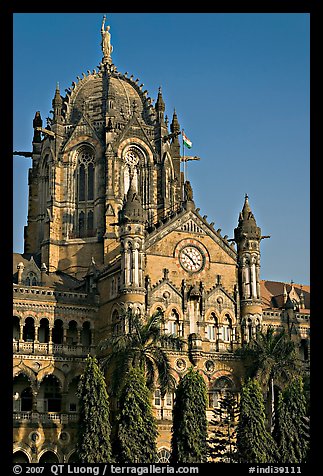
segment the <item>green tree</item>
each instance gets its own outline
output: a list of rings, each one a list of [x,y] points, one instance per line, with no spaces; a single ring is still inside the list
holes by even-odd
[[[124,377],[129,369],[139,367],[144,373],[148,387],[151,391],[157,383],[161,390],[162,396],[164,396],[168,390],[174,389],[176,383],[171,371],[171,368],[166,349],[182,349],[183,344],[183,340],[176,336],[164,333],[164,317],[162,312],[160,311],[145,319],[133,312],[129,312],[123,317],[125,324],[129,331],[117,335],[113,335],[104,342],[101,346],[102,350],[107,349],[108,355],[103,359],[103,366],[109,370],[111,382],[111,391],[112,395],[118,395],[124,384]]]
[[[214,429],[209,440],[209,451],[212,458],[218,462],[235,462],[237,457],[236,448],[236,427],[238,422],[239,410],[239,406],[235,396],[232,392],[226,392],[224,396],[221,398],[219,408],[213,408],[213,417],[210,424],[214,426]]]
[[[127,373],[124,386],[120,396],[120,409],[118,421],[117,438],[116,450],[118,462],[123,463],[151,463],[156,462],[157,455],[156,440],[158,434],[156,422],[152,412],[151,397],[151,393],[146,386],[145,377],[142,371],[138,368],[132,368]]]
[[[307,461],[309,449],[309,419],[307,415],[303,381],[301,377],[296,377],[288,385],[280,397],[280,405],[277,406],[274,430],[273,435],[276,440],[279,447],[282,462],[291,463],[302,463]]]
[[[289,412],[285,401],[282,392],[279,392],[275,411],[274,427],[273,432],[273,437],[277,443],[279,454],[279,463],[297,463],[297,461],[294,450],[293,446],[291,443],[293,439],[293,431],[294,431]]]
[[[83,463],[90,463],[111,462],[111,441],[110,443],[111,428],[109,418],[109,400],[106,388],[106,384],[104,376],[99,366],[96,358],[92,356],[87,356],[85,368],[80,380],[77,393],[80,402],[78,438],[76,451],[79,461]]]
[[[173,421],[171,443],[171,463],[202,463],[207,461],[208,452],[207,437],[207,420],[206,416],[207,394],[206,386],[202,376],[191,367],[181,379],[176,390],[173,412]]]
[[[241,463],[273,463],[278,462],[278,452],[276,444],[270,433],[266,429],[266,419],[264,401],[260,386],[256,379],[249,379],[242,387],[240,402],[240,416],[237,428],[237,443],[238,461]]]
[[[299,360],[297,358],[296,348],[294,343],[290,338],[284,329],[278,332],[272,327],[268,327],[265,332],[258,332],[255,338],[250,341],[245,347],[237,350],[237,354],[240,355],[244,362],[247,370],[247,376],[251,378],[256,378],[262,386],[263,392],[267,392],[268,397],[268,404],[267,411],[269,422],[270,429],[273,423],[272,418],[274,406],[274,385],[277,383],[283,385],[289,382],[300,370]]]

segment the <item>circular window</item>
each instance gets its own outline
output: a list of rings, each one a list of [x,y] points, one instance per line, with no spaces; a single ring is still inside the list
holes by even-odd
[[[176,366],[179,371],[184,371],[186,368],[186,361],[183,359],[178,359],[176,362]]]

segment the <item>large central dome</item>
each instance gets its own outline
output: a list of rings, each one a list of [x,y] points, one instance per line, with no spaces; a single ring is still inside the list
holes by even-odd
[[[91,74],[90,70],[86,76],[83,72],[83,78],[78,78],[78,83],[72,82],[72,88],[67,89],[67,95],[65,99],[66,111],[65,117],[66,125],[78,123],[82,116],[87,117],[96,128],[105,123],[107,117],[109,117],[113,128],[120,129],[130,118],[135,110],[137,116],[141,118],[146,125],[154,125],[156,118],[156,114],[151,99],[146,97],[147,91],[142,91],[142,85],[138,85],[138,80],[133,81],[132,76],[129,78],[124,74],[119,73],[113,65],[101,64],[98,72],[94,70]]]

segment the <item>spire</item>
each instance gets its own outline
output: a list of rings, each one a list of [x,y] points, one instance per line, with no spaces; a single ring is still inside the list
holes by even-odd
[[[242,210],[239,215],[238,227],[235,230],[236,238],[238,239],[244,235],[248,237],[248,238],[261,239],[261,229],[257,225],[256,221],[251,209],[249,202],[249,198],[247,194],[245,194],[245,198],[244,203]]]
[[[178,132],[180,131],[180,127],[177,116],[175,109],[174,110],[171,126],[170,124],[170,128],[172,133]],[[175,137],[174,141],[176,139]],[[177,139],[178,141],[178,136]]]
[[[155,106],[159,123],[165,122],[164,121],[164,116],[165,108],[165,104],[162,96],[161,87],[159,87],[157,99]]]
[[[173,136],[172,140],[171,145],[172,156],[175,157],[180,157],[180,144],[179,140],[180,126],[175,109],[174,110],[173,117],[170,126],[171,133],[175,135]]]
[[[63,102],[62,98],[60,94],[59,83],[57,82],[54,98],[52,102],[53,112],[54,117],[54,121],[57,121],[60,117],[62,113],[62,108]]]

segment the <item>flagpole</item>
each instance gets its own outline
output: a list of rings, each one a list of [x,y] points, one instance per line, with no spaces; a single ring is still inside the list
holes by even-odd
[[[184,183],[186,182],[187,170],[187,165],[184,158],[185,154],[184,137],[184,129],[182,129],[182,138],[183,154],[182,152],[183,158],[183,166],[184,172],[183,170],[184,178]]]

